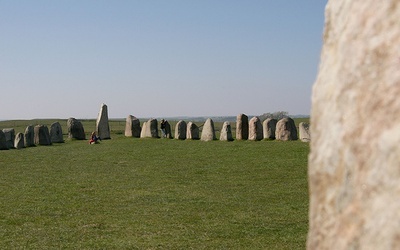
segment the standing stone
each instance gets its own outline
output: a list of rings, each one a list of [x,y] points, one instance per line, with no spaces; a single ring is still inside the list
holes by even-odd
[[[108,115],[108,110],[107,105],[103,103],[98,114],[98,117],[96,121],[96,131],[97,135],[101,140],[110,139],[111,139],[110,135],[110,131]]]
[[[59,122],[55,122],[51,124],[50,130],[50,134],[51,142],[54,143],[62,143],[64,142],[62,130],[61,126]]]
[[[233,141],[232,133],[231,130],[231,126],[229,122],[225,121],[223,124],[220,135],[220,140],[223,141]]]
[[[24,134],[24,139],[25,147],[30,147],[35,146],[34,139],[34,127],[31,125],[30,125],[26,127]]]
[[[157,119],[149,119],[147,122],[143,123],[141,134],[140,138],[159,138],[158,129],[158,124]]]
[[[166,138],[171,139],[173,138],[171,128],[171,126],[168,121],[165,121],[165,126]]]
[[[400,249],[400,107],[400,31],[399,27],[400,13],[400,2],[396,0],[377,1],[373,0],[330,0],[326,8],[325,15],[324,45],[322,50],[318,76],[313,87],[311,121],[311,136],[308,170],[310,194],[308,249]]]
[[[244,114],[240,114],[237,116],[236,125],[236,139],[239,140],[247,140],[249,135],[249,125],[248,116]]]
[[[175,139],[184,140],[186,139],[187,129],[187,125],[185,121],[181,120],[176,124],[175,129],[175,135],[174,137]]]
[[[8,150],[6,139],[4,132],[1,129],[0,131],[0,150]]]
[[[17,149],[21,149],[25,147],[24,136],[24,134],[22,133],[17,133],[16,138],[15,136],[14,147]]]
[[[277,120],[272,118],[267,118],[263,123],[263,135],[264,139],[268,139],[273,140],[275,139],[275,135],[276,129]]]
[[[84,140],[86,139],[83,125],[82,124],[82,123],[74,118],[69,118],[67,122],[68,134],[68,138],[70,138],[80,140]]]
[[[186,139],[189,139],[196,140],[200,139],[199,132],[199,127],[195,124],[192,122],[188,122],[187,125],[187,130]]]
[[[278,121],[276,127],[276,131],[275,136],[277,140],[287,141],[292,140],[297,140],[298,138],[297,133],[297,129],[293,119],[286,117],[287,118],[283,118]]]
[[[49,131],[47,126],[43,125],[36,125],[34,128],[34,138],[35,144],[42,145],[49,145],[53,144],[51,142]]]
[[[311,138],[310,136],[309,125],[308,123],[300,122],[299,125],[299,136],[301,141],[306,142],[310,142]]]
[[[210,118],[208,118],[204,124],[202,131],[201,138],[202,141],[210,141],[215,140],[217,139],[215,134],[215,130],[213,120]]]
[[[258,141],[263,139],[263,129],[261,121],[259,118],[260,117],[254,116],[256,117],[251,118],[249,122],[249,133],[248,140]]]
[[[10,148],[8,149],[14,148],[15,132],[16,131],[12,128],[7,128],[2,130],[5,136],[6,140],[7,147]]]
[[[132,137],[139,138],[141,133],[140,121],[134,116],[130,115],[126,118],[125,135],[127,137]]]

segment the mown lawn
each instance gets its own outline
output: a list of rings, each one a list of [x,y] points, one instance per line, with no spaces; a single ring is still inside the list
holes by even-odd
[[[189,249],[304,249],[308,227],[307,157],[310,145],[299,141],[288,142],[270,141],[248,141],[221,142],[183,141],[163,139],[137,139],[114,135],[112,140],[103,141],[97,145],[88,145],[87,141],[66,141],[66,143],[15,150],[0,151],[0,249]]]

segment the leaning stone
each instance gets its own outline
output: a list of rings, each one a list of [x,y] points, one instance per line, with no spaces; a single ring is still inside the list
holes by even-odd
[[[309,125],[308,123],[300,122],[299,125],[299,136],[301,141],[306,142],[310,142],[311,139],[310,134]]]
[[[126,118],[125,135],[127,137],[134,137],[139,138],[141,133],[140,121],[134,116],[130,115]]]
[[[55,122],[51,124],[50,130],[50,134],[51,142],[54,143],[62,143],[64,142],[62,130],[61,126],[59,122]]]
[[[199,127],[195,124],[192,122],[188,122],[187,125],[187,130],[186,139],[189,139],[196,140],[200,139],[199,132]]]
[[[14,148],[15,132],[16,131],[12,128],[7,128],[2,130],[5,135],[6,139],[7,146],[9,149]]]
[[[107,105],[103,103],[101,106],[96,123],[96,132],[98,137],[103,140],[107,139],[111,139],[110,135],[110,131],[108,115],[108,110]]]
[[[259,118],[260,117],[254,116],[256,117],[251,118],[249,122],[249,133],[248,140],[258,141],[263,139],[263,129],[262,124]]]
[[[278,121],[276,127],[276,131],[275,136],[277,140],[286,141],[293,140],[297,140],[298,138],[297,133],[297,129],[295,125],[294,120],[288,117],[284,118],[283,118]]]
[[[221,130],[220,136],[220,140],[223,141],[233,141],[232,133],[231,131],[231,127],[230,123],[226,121],[226,122],[223,123],[223,126]]]
[[[32,125],[28,125],[30,126],[27,126],[24,133],[24,137],[25,147],[30,147],[35,146],[34,139],[34,127]]]
[[[325,12],[325,19],[324,41],[318,75],[313,88],[310,132],[311,136],[308,170],[310,198],[309,228],[307,249],[400,249],[400,97],[400,4],[399,0],[387,0],[383,1],[371,0],[329,0]]]
[[[0,150],[8,150],[6,138],[4,133],[1,129],[0,131]]]
[[[36,125],[34,128],[34,133],[35,139],[34,137],[35,144],[42,145],[49,145],[53,144],[51,142],[49,131],[47,126],[43,125]]]
[[[240,114],[237,116],[236,125],[236,139],[239,140],[247,140],[249,135],[249,125],[248,116],[244,114]]]
[[[82,123],[74,118],[69,118],[67,122],[68,134],[68,138],[70,138],[80,140],[85,140],[86,138],[83,125],[82,124]]]
[[[186,139],[187,129],[187,125],[185,121],[181,120],[176,124],[175,129],[175,135],[174,137],[175,139],[184,140]]]
[[[277,120],[272,118],[267,118],[263,123],[263,135],[264,139],[275,139],[275,135],[276,129]]]
[[[17,133],[16,138],[15,136],[14,147],[17,149],[21,149],[25,147],[24,136],[24,134],[22,133]]]
[[[203,127],[201,136],[201,140],[204,141],[210,141],[215,140],[217,139],[215,134],[215,130],[213,120],[210,118],[208,118],[204,124]]]

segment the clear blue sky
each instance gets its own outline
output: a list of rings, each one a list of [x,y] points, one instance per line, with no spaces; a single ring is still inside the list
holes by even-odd
[[[259,115],[267,112],[286,111],[293,115],[310,113],[311,88],[317,73],[321,48],[325,6],[327,1],[315,0],[300,1],[296,0],[279,1],[273,0],[148,0],[114,1],[86,0],[30,1],[0,0],[0,94],[0,119],[65,118],[95,118],[102,103],[107,103],[111,118],[124,118],[130,114],[141,117],[200,116],[219,116],[240,114]]]

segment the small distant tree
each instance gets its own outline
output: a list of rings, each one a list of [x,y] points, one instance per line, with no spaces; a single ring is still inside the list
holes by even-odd
[[[269,113],[265,113],[262,115],[260,117],[261,120],[264,120],[268,118],[271,118],[279,120],[283,118],[288,117],[289,113],[285,111],[276,111],[278,112]]]

